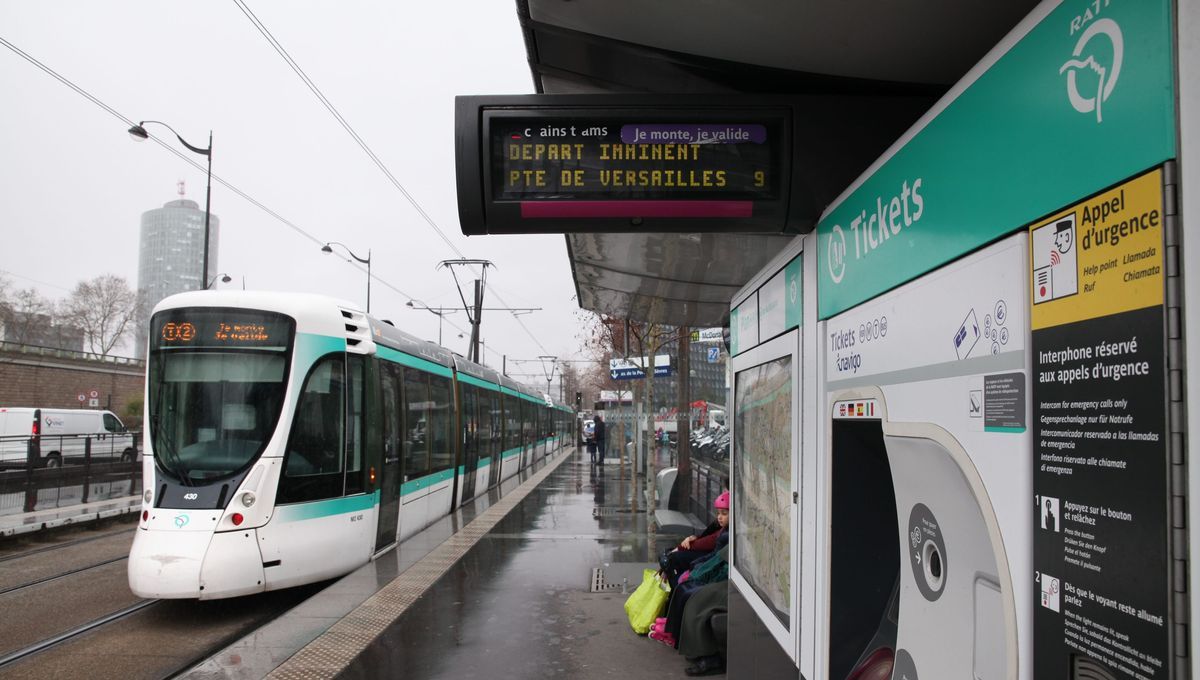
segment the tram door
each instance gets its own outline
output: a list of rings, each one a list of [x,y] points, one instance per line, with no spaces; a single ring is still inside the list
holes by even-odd
[[[391,364],[381,363],[379,372],[382,415],[379,420],[381,424],[383,453],[381,470],[378,479],[380,502],[377,529],[376,552],[396,542],[399,516],[400,494],[401,430],[399,426],[402,381],[399,369]]]
[[[462,454],[461,493],[460,498],[464,501],[474,497],[479,457],[480,425],[478,405],[480,393],[475,387],[459,383],[460,397],[461,439]]]
[[[502,453],[505,447],[503,439],[501,401],[500,393],[488,392],[486,396],[487,404],[486,410],[488,415],[487,427],[488,437],[488,449],[487,454],[490,458],[488,488],[494,487],[500,480]]]

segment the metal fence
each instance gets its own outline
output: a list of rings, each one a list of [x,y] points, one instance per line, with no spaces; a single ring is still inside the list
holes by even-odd
[[[0,341],[0,351],[60,358],[78,359],[101,362],[123,366],[129,366],[144,369],[146,364],[145,360],[131,357],[104,355],[84,351],[24,344],[10,341]]]
[[[116,435],[59,436],[49,437],[0,437],[0,515],[19,514],[135,495],[142,493],[142,465],[139,447],[141,436],[138,432]],[[58,459],[45,457],[42,452],[63,451]],[[132,440],[132,456],[128,449]]]

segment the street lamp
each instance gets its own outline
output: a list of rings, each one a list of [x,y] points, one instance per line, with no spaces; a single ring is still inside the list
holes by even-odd
[[[228,274],[222,273],[210,280],[207,285],[205,289],[210,289],[213,285],[219,278],[222,283],[229,283],[232,279]]]
[[[366,264],[367,268],[367,288],[366,313],[370,314],[370,295],[371,273],[371,252],[368,248],[368,254],[365,259],[358,256],[345,245],[339,242],[328,242],[320,249],[326,253],[333,253],[331,245],[337,245],[344,249],[349,256],[361,263]]]
[[[411,300],[406,303],[406,306],[416,309],[423,309],[432,313],[439,317],[439,330],[438,343],[440,347],[442,344],[442,322],[445,315],[454,313],[458,310],[453,309],[437,308],[432,308],[422,303],[415,303]],[[421,306],[417,308],[416,304],[420,304]]]
[[[192,145],[185,140],[170,126],[160,121],[141,121],[130,128],[128,132],[133,140],[140,142],[146,140],[149,136],[143,125],[153,123],[165,127],[172,132],[183,146],[196,153],[207,157],[207,178],[205,212],[203,254],[202,272],[200,278],[201,282],[205,281],[208,274],[209,252],[212,161],[212,134],[210,129],[209,144],[207,150]]]

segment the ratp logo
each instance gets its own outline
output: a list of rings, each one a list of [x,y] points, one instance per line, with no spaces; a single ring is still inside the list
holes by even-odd
[[[1102,122],[1102,103],[1110,97],[1118,81],[1123,60],[1123,36],[1118,24],[1112,18],[1097,19],[1082,32],[1072,54],[1073,58],[1066,61],[1059,69],[1060,75],[1066,72],[1066,88],[1070,103],[1080,114],[1095,111],[1097,122]],[[1080,72],[1086,76],[1089,71],[1095,75],[1095,95],[1091,96],[1091,87],[1085,87],[1089,97],[1080,93]],[[1111,61],[1105,66],[1107,52],[1103,49],[1103,43],[1093,43],[1093,38],[1101,37],[1108,41],[1111,52]],[[1087,78],[1087,85],[1091,85],[1091,78]],[[1084,58],[1085,49],[1089,52]]]
[[[188,524],[190,520],[190,516],[186,514],[178,514],[173,519],[174,523],[177,529],[182,529]]]
[[[846,243],[844,233],[840,225],[834,225],[827,241],[827,264],[830,277],[835,284],[840,283],[845,274]]]

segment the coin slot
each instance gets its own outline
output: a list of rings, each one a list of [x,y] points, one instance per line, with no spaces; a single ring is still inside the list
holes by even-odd
[[[924,565],[924,573],[928,587],[935,592],[940,591],[944,581],[944,569],[941,555],[937,545],[931,540],[926,540],[922,550],[922,562]]]

